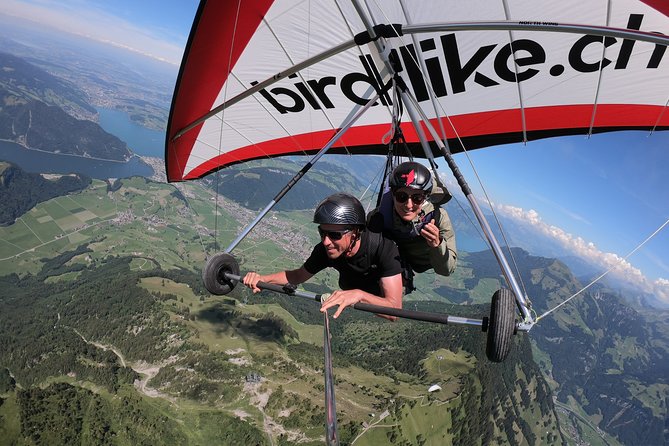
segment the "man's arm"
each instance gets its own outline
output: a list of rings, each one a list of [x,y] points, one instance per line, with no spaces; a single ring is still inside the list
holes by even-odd
[[[321,308],[321,313],[338,304],[338,308],[333,317],[337,318],[346,307],[361,302],[374,305],[396,308],[402,308],[402,294],[403,290],[402,283],[401,274],[397,274],[389,277],[382,277],[380,281],[380,285],[383,296],[377,296],[359,289],[349,290],[337,290],[324,302]],[[378,315],[395,321],[396,317],[392,316]]]
[[[250,272],[245,275],[243,279],[243,284],[252,289],[253,293],[257,293],[262,290],[256,286],[259,281],[282,285],[289,283],[296,285],[300,284],[310,279],[313,275],[309,273],[303,266],[298,269],[294,270],[283,271],[266,275],[260,275],[255,272]]]

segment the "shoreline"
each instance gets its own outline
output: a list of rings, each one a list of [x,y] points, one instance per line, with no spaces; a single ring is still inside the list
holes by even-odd
[[[83,156],[76,154],[50,152],[45,150],[31,148],[11,140],[0,138],[0,144],[2,151],[1,159],[17,165],[30,172],[39,173],[54,173],[58,174],[75,172],[82,173],[93,178],[122,178],[134,176],[139,176],[158,181],[165,177],[164,170],[164,161],[162,156],[141,155],[133,152],[127,160],[113,160],[97,157]]]
[[[131,150],[132,155],[125,160],[118,160],[102,158],[98,157],[86,156],[75,154],[49,151],[40,149],[32,148],[21,143],[13,140],[6,139],[0,138],[0,141],[16,144],[26,150],[48,154],[54,155],[75,157],[83,159],[95,160],[102,161],[113,162],[127,164],[134,157],[142,158],[142,155],[139,155]]]

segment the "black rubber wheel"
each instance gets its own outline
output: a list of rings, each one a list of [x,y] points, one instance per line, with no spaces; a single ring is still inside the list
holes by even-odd
[[[239,265],[233,256],[227,253],[219,253],[208,259],[202,272],[202,277],[205,287],[211,294],[218,295],[225,295],[232,291],[238,282],[237,280],[230,280],[225,277],[225,272],[239,276],[240,272]]]
[[[512,337],[516,331],[515,316],[515,298],[510,289],[500,289],[493,294],[491,308],[487,331],[487,339],[486,354],[489,360],[493,362],[502,362],[506,358],[510,351],[512,343]]]

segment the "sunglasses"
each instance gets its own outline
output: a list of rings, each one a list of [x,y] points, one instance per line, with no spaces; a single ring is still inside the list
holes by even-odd
[[[418,193],[409,195],[405,192],[400,191],[393,194],[395,200],[399,202],[399,203],[403,203],[407,202],[410,197],[412,202],[419,205],[423,203],[426,199],[426,194],[422,193]]]
[[[331,241],[336,241],[341,240],[343,236],[349,232],[353,229],[346,229],[339,231],[327,231],[323,230],[319,225],[318,230],[319,234],[322,240],[327,236]]]

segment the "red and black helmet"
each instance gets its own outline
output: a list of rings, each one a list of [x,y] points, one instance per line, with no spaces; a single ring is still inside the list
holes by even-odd
[[[416,162],[405,162],[398,165],[393,171],[389,180],[389,185],[391,189],[396,189],[404,187],[424,191],[428,194],[431,192],[433,183],[432,182],[432,176],[429,170],[421,164]]]

